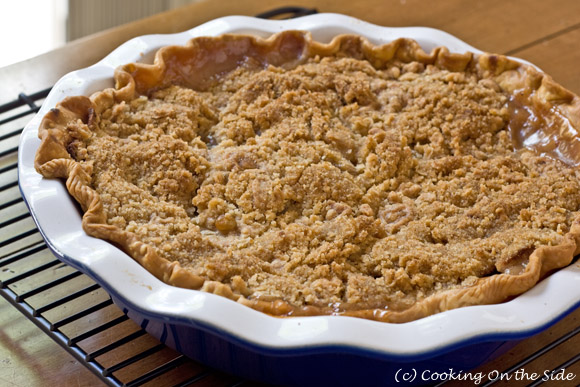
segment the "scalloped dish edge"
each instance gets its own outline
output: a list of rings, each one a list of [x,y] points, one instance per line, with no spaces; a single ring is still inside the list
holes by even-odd
[[[155,276],[167,284],[214,293],[274,316],[303,315],[312,313],[312,306],[307,312],[282,300],[274,301],[253,300],[233,292],[229,286],[202,278],[181,267],[178,263],[161,258],[152,247],[142,242],[132,233],[106,223],[106,215],[98,193],[89,187],[90,177],[68,153],[66,127],[68,121],[80,119],[87,124],[93,114],[98,114],[116,102],[131,100],[136,95],[152,88],[159,88],[175,82],[197,87],[195,77],[189,78],[194,73],[200,74],[197,82],[207,79],[204,69],[195,67],[197,56],[211,56],[214,50],[229,50],[233,58],[218,69],[225,72],[235,65],[238,56],[247,55],[249,50],[266,63],[291,66],[306,58],[316,55],[325,56],[341,54],[360,55],[376,67],[380,67],[395,57],[404,61],[416,61],[452,71],[461,71],[469,67],[474,68],[486,77],[495,79],[503,90],[512,93],[525,89],[531,103],[556,107],[569,122],[571,129],[580,127],[580,98],[554,82],[552,78],[528,65],[520,63],[501,55],[485,54],[454,54],[444,47],[436,48],[428,54],[413,40],[402,38],[381,46],[375,46],[366,39],[349,35],[336,36],[328,45],[313,41],[309,32],[285,31],[265,39],[241,35],[223,35],[219,38],[205,37],[191,39],[185,46],[168,46],[157,51],[153,65],[134,63],[119,67],[115,72],[115,87],[94,94],[90,97],[68,97],[46,114],[39,128],[41,143],[35,158],[35,167],[45,178],[64,178],[69,192],[80,204],[85,212],[81,221],[86,234],[113,242]],[[433,295],[402,311],[387,311],[380,309],[349,310],[343,314],[386,322],[407,322],[458,307],[481,304],[498,303],[527,291],[549,272],[567,266],[580,251],[580,219],[576,219],[560,245],[539,247],[530,256],[525,270],[519,274],[501,274],[480,278],[475,286],[450,290]],[[563,136],[578,141],[576,132],[563,130]],[[191,66],[188,74],[178,70],[180,61]],[[245,47],[246,51],[230,49],[231,44]]]

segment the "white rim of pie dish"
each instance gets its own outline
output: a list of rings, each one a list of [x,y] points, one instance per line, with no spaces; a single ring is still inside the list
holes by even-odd
[[[20,189],[36,223],[52,251],[64,261],[95,279],[103,288],[130,308],[146,316],[167,322],[202,327],[236,342],[268,352],[293,353],[342,349],[344,351],[372,353],[388,358],[410,360],[428,357],[470,344],[527,337],[555,322],[580,304],[580,265],[578,261],[546,278],[529,291],[505,303],[458,308],[404,324],[393,324],[342,316],[323,316],[280,318],[272,317],[217,295],[170,286],[157,279],[127,255],[110,243],[86,235],[82,229],[79,208],[68,193],[62,180],[44,178],[34,170],[34,155],[40,143],[36,133],[42,117],[66,96],[85,95],[113,86],[113,72],[117,66],[131,62],[151,62],[155,51],[165,45],[183,45],[191,38],[201,36],[215,36],[226,33],[250,34],[266,37],[274,33],[291,29],[310,31],[315,40],[326,42],[338,34],[351,33],[363,36],[376,44],[386,43],[400,37],[415,38],[427,52],[438,46],[447,46],[451,52],[480,51],[443,31],[422,27],[391,28],[378,26],[347,16],[336,14],[317,14],[296,19],[279,21],[233,16],[216,19],[185,32],[166,35],[148,35],[129,40],[93,66],[67,74],[56,83],[37,114],[25,128],[21,136],[18,163]]]

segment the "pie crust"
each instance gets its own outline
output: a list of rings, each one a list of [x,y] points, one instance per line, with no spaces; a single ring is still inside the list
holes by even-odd
[[[426,54],[414,40],[399,39],[379,47],[358,36],[340,35],[327,44],[313,41],[308,32],[285,31],[265,39],[241,35],[195,38],[185,46],[168,46],[157,51],[153,65],[130,63],[115,70],[115,86],[89,96],[67,97],[45,116],[39,128],[40,143],[34,166],[46,178],[65,178],[67,189],[84,210],[82,225],[87,234],[114,243],[154,275],[168,284],[215,293],[274,316],[333,314],[353,316],[388,322],[406,322],[462,306],[503,302],[530,289],[549,272],[567,266],[580,251],[580,177],[577,166],[580,162],[580,99],[534,67],[497,54],[452,54],[443,46]],[[118,194],[119,186],[106,188],[98,185],[130,172],[119,171],[97,176],[94,172],[124,154],[108,152],[108,144],[125,144],[157,135],[144,132],[122,133],[116,116],[128,111],[132,114],[155,99],[179,108],[185,100],[196,106],[194,137],[182,130],[162,133],[163,141],[144,144],[138,157],[119,162],[132,171],[146,170],[159,161],[155,173],[165,169],[167,176],[156,177],[150,193]],[[195,220],[180,230],[176,222],[170,236],[143,236],[144,231],[174,222],[173,214],[147,212],[151,222],[135,226],[110,205],[126,197],[137,213],[149,202],[184,202],[186,217]],[[295,90],[320,75],[334,87],[329,99],[301,102]],[[173,112],[158,104],[153,113],[132,116],[136,132],[160,128]],[[266,161],[290,174],[299,170],[294,182],[310,177],[300,194],[269,183],[288,177],[264,173]],[[173,249],[180,233],[196,240],[189,242],[191,255],[216,252],[220,260],[207,256],[207,261],[190,265]],[[176,146],[175,139],[193,146],[193,153],[177,150],[170,155],[188,158],[174,162],[189,165],[186,176],[165,159],[155,161],[156,152]],[[431,128],[401,121],[411,110],[433,113],[433,106],[448,107],[453,114],[428,118]],[[291,166],[269,156],[251,158],[268,147],[308,162]],[[340,104],[334,111],[342,120],[310,114],[338,94]],[[264,109],[250,118],[250,107],[262,108],[283,97],[287,99],[266,118]],[[237,178],[245,188],[243,194],[228,193],[226,185]],[[225,96],[241,91],[245,99],[232,108]],[[376,100],[377,95],[385,96],[402,88],[403,94],[391,94],[387,104]],[[271,99],[263,99],[263,87],[281,86],[270,93]],[[270,133],[273,127],[289,130],[282,138]],[[140,184],[130,178],[124,189],[131,191]],[[204,98],[212,101],[219,111],[209,111]],[[246,85],[235,76],[256,78]],[[459,110],[451,95],[466,105]],[[100,162],[89,155],[103,152]],[[276,127],[284,119],[296,121]],[[285,271],[298,267],[292,277]],[[343,128],[356,134],[344,136]],[[113,142],[97,142],[99,136]],[[327,122],[340,123],[337,130]],[[437,96],[433,105],[429,92]]]

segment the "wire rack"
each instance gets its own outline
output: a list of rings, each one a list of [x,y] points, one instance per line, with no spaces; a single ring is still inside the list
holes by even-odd
[[[19,192],[17,177],[17,160],[18,140],[23,127],[37,110],[51,89],[46,89],[30,95],[21,94],[13,101],[0,106],[0,294],[47,335],[110,386],[188,386],[242,386],[251,384],[236,377],[208,368],[170,349],[155,339],[118,309],[104,290],[87,276],[62,263],[48,250],[33,221]],[[548,330],[519,344],[518,351],[513,350],[474,371],[489,375],[503,375],[501,379],[485,378],[480,385],[513,385],[518,370],[543,373],[547,365],[556,373],[561,369],[579,376],[568,385],[579,385],[580,376],[580,308]],[[273,17],[281,14],[302,15],[316,11],[288,7],[259,15],[263,17]],[[544,382],[539,379],[520,384],[535,386]]]

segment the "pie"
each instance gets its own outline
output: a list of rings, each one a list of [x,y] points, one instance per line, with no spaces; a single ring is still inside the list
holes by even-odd
[[[274,316],[347,315],[389,322],[407,322],[457,307],[503,302],[530,289],[552,271],[569,265],[580,251],[580,135],[580,99],[535,68],[500,55],[451,54],[444,46],[426,54],[414,40],[401,39],[379,46],[355,35],[341,35],[327,44],[315,42],[307,32],[285,31],[266,39],[241,35],[195,38],[186,45],[160,48],[153,64],[130,63],[115,70],[115,86],[91,95],[66,98],[45,116],[39,128],[40,145],[35,160],[36,169],[46,178],[61,178],[84,212],[82,224],[86,234],[113,242],[162,281],[172,285],[215,293]]]

